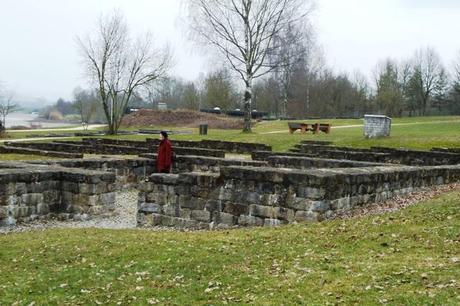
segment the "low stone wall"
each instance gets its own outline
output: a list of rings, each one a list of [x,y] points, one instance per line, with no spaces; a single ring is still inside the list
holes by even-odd
[[[379,147],[373,147],[370,149],[338,147],[326,145],[304,144],[299,144],[292,150],[298,153],[304,153],[324,158],[343,159],[382,163],[393,163],[398,164],[419,166],[429,165],[433,166],[438,165],[443,165],[460,164],[460,154],[453,152],[424,151]]]
[[[57,167],[50,167],[16,164],[17,168],[9,169],[3,169],[0,173],[0,226],[13,225],[19,222],[25,222],[52,217],[71,218],[80,218],[90,215],[98,215],[112,212],[115,201],[115,177],[113,173],[76,169],[68,169]]]
[[[86,144],[97,145],[105,144],[116,145],[124,146],[135,147],[147,148],[147,142],[145,141],[122,140],[114,139],[104,139],[84,138],[86,139],[82,139],[82,142]]]
[[[96,154],[119,155],[135,155],[150,152],[149,149],[141,147],[127,146],[107,144],[84,142],[63,143],[59,142],[44,143],[40,143],[32,142],[26,143],[20,142],[22,143],[11,143],[10,145],[17,147],[19,149],[26,148],[38,150],[46,150],[53,149],[51,150],[62,152],[62,154],[70,154],[67,152],[78,152],[82,154]]]
[[[9,146],[0,146],[0,153],[9,154],[17,154],[36,155],[49,157],[66,158],[83,158],[83,154],[79,153],[75,153],[61,152],[49,150],[49,145],[47,148],[45,145],[44,149],[37,149],[22,147],[11,146],[12,142]]]
[[[174,148],[182,148],[182,155],[186,155],[185,148],[194,149],[194,150],[203,149],[208,150],[221,151],[230,153],[249,154],[254,151],[258,150],[271,151],[271,147],[263,144],[237,142],[233,142],[210,140],[193,141],[179,140],[175,140],[171,139]],[[90,144],[94,146],[99,145],[109,145],[126,146],[142,148],[148,148],[153,151],[159,144],[161,140],[152,138],[146,139],[146,142],[140,141],[105,139],[94,139],[88,138],[82,140],[86,144]],[[192,155],[193,151],[187,154]],[[210,154],[205,156],[211,156]]]
[[[452,153],[460,154],[460,148],[432,148],[431,151],[437,152]]]
[[[139,188],[139,193],[138,216],[137,218],[138,226],[165,226],[182,228],[205,229],[209,229],[212,220],[221,216],[215,214],[217,202],[214,200],[217,196],[215,193],[218,186],[218,174],[190,173],[181,175],[173,174],[155,174],[150,177],[148,181],[141,184]]]
[[[220,150],[229,153],[246,154],[250,154],[254,151],[271,151],[272,149],[269,145],[253,143],[233,142],[212,140],[190,141],[186,141],[172,140],[173,146],[182,147],[190,147],[211,149]],[[147,139],[148,146],[155,146],[159,144],[160,139]]]
[[[138,220],[140,226],[153,226],[158,225],[180,227],[204,228],[242,226],[267,226],[306,221],[319,221],[332,218],[339,212],[352,210],[356,207],[385,200],[397,195],[404,195],[424,187],[460,181],[460,165],[456,166],[418,167],[401,166],[397,167],[350,168],[301,170],[258,167],[222,167],[220,174],[201,174],[197,173],[172,175],[156,174],[143,184],[140,190]]]
[[[395,160],[402,164],[409,165],[445,165],[460,164],[460,153],[450,152],[421,151],[402,149],[379,147],[372,147],[371,150],[375,152],[380,152],[390,154],[392,160]]]
[[[221,167],[228,166],[251,166],[255,167],[262,166],[266,166],[268,162],[262,161],[255,161],[245,160],[231,159],[199,156],[177,155],[175,160],[173,164],[173,172],[176,173],[195,172],[199,171],[206,172],[214,172],[218,173]],[[141,157],[148,158],[156,161],[156,154],[143,154],[139,156]]]
[[[313,154],[296,152],[286,152],[280,153],[282,152],[262,151],[253,151],[251,155],[252,160],[257,161],[266,161],[269,157],[274,156],[278,156],[297,157],[317,157],[317,154]]]
[[[87,139],[81,142],[63,143],[64,142],[41,143],[12,143],[9,145],[16,147],[16,150],[23,150],[23,148],[27,148],[37,150],[51,150],[63,152],[55,155],[57,157],[71,156],[68,152],[78,152],[88,154],[124,155],[136,155],[157,152],[157,146],[153,146],[147,147],[147,142],[125,141],[120,141],[116,140],[108,141],[97,139]],[[219,157],[225,157],[225,152],[222,150],[218,150],[188,147],[184,148],[180,147],[174,147],[174,153],[181,155],[193,155]],[[82,157],[82,154],[77,155]]]
[[[387,164],[380,163],[376,163],[353,161],[347,160],[331,159],[315,158],[311,157],[285,156],[270,156],[266,159],[271,167],[283,168],[308,169],[315,168],[342,168],[365,167],[384,166]]]
[[[66,160],[31,161],[30,164],[41,165],[47,165],[64,167],[69,168],[77,168],[98,171],[106,171],[112,173],[116,176],[117,189],[136,187],[138,182],[153,173],[156,172],[156,165],[155,160],[144,158],[127,159],[113,158],[99,158],[98,159]]]

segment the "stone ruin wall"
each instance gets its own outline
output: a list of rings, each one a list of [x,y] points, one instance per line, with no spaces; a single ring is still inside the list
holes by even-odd
[[[111,173],[86,170],[50,169],[37,167],[30,170],[22,169],[4,169],[0,174],[0,225],[13,225],[19,222],[27,222],[35,220],[56,217],[65,219],[82,217],[84,215],[100,215],[111,211],[115,196],[115,175]]]
[[[156,141],[144,142],[109,140],[88,140],[81,142],[54,143],[54,147],[76,153],[76,148],[87,150],[92,147],[95,151],[123,155],[137,154],[141,157],[126,159],[114,158],[32,161],[25,163],[0,163],[0,225],[10,224],[57,216],[66,219],[79,218],[83,215],[105,215],[111,213],[117,191],[132,188],[139,190],[138,209],[138,227],[160,226],[207,229],[240,226],[266,226],[307,221],[319,221],[332,218],[338,213],[371,203],[379,202],[397,195],[404,195],[424,187],[460,181],[460,154],[445,150],[423,151],[413,151],[384,148],[356,149],[332,146],[323,142],[303,142],[287,153],[277,153],[263,145],[220,142],[177,142],[184,150],[182,155],[178,155],[174,167],[174,174],[155,174],[155,154],[151,153]],[[236,160],[221,158],[227,152],[252,153],[253,160]],[[43,144],[36,145],[30,144],[29,149],[45,148]]]
[[[140,186],[138,222],[139,226],[168,226],[194,228],[203,228],[243,226],[266,226],[308,221],[320,221],[333,218],[338,213],[371,203],[381,202],[395,196],[405,195],[425,187],[460,181],[460,165],[454,166],[420,167],[378,167],[323,169],[312,169],[308,172],[285,168],[277,169],[261,167],[223,167],[219,174],[189,173],[190,174],[153,175]]]
[[[55,218],[68,219],[78,219],[111,214],[115,203],[116,192],[125,189],[137,187],[139,180],[152,173],[155,165],[154,161],[147,159],[128,160],[124,159],[95,159],[93,160],[67,160],[33,161],[26,163],[17,162],[13,163],[0,163],[0,226],[13,225],[19,222],[27,222],[39,219]]]

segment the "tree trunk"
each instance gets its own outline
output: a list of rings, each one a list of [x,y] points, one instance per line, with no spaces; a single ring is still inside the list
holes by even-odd
[[[244,124],[243,131],[244,133],[248,133],[252,132],[251,125],[252,116],[251,112],[252,104],[252,80],[250,80],[246,83],[246,87],[244,95]]]
[[[288,98],[288,94],[286,89],[284,89],[283,98],[283,112],[282,116],[285,118],[287,118],[287,110]]]

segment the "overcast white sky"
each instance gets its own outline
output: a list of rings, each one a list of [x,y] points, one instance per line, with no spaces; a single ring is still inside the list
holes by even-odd
[[[70,99],[74,87],[87,85],[80,62],[75,40],[76,35],[84,35],[93,29],[98,16],[115,8],[121,9],[125,13],[131,32],[135,34],[150,30],[161,43],[168,42],[173,48],[175,54],[176,66],[173,72],[183,78],[192,80],[198,77],[199,73],[207,71],[210,63],[183,36],[179,21],[181,0],[0,0],[0,80],[21,99],[32,100],[42,98],[52,102],[61,97]],[[317,0],[317,10],[315,14],[315,25],[329,65],[337,71],[360,71],[366,74],[370,74],[377,62],[389,56],[395,58],[405,58],[411,56],[415,49],[429,45],[435,47],[448,67],[460,49],[460,41],[457,36],[460,31],[460,0]]]

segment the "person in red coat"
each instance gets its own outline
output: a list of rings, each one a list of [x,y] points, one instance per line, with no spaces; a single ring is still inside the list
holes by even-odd
[[[159,173],[170,173],[171,171],[173,160],[173,150],[171,142],[169,141],[167,132],[163,131],[160,134],[161,139],[160,143],[158,147],[158,152],[156,166],[157,164],[157,169]]]

